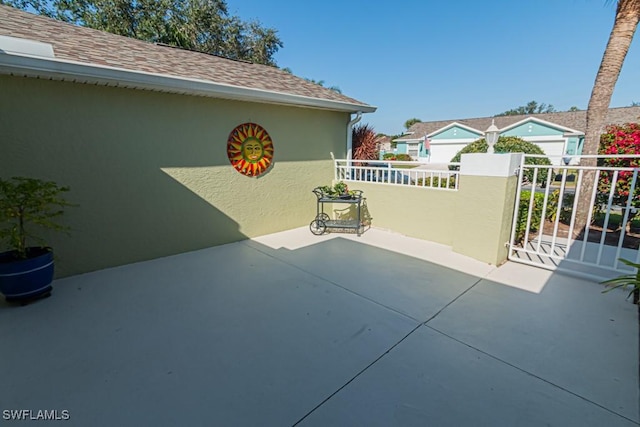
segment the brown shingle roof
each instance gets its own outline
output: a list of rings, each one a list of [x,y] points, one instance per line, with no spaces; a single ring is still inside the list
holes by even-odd
[[[490,126],[493,119],[497,128],[502,129],[530,117],[532,117],[549,122],[584,133],[586,129],[586,111],[577,111],[573,112],[562,112],[507,116],[490,117],[466,119],[449,120],[415,123],[408,131],[414,134],[404,136],[395,140],[419,139],[440,129],[454,122],[456,122],[483,132]],[[606,124],[622,124],[632,122],[638,122],[640,119],[640,106],[630,107],[611,108],[608,113]]]
[[[7,6],[0,6],[0,35],[32,40],[52,44],[56,59],[75,61],[88,64],[105,66],[182,78],[198,79],[215,83],[232,85],[246,88],[264,90],[356,105],[370,106],[359,101],[300,78],[274,67],[232,60],[207,54],[184,50],[142,41],[88,28],[73,25],[29,13]]]

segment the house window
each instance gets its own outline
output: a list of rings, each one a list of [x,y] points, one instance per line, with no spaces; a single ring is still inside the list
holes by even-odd
[[[407,149],[407,154],[414,158],[418,157],[419,155],[419,144],[415,143],[417,144],[408,144]]]

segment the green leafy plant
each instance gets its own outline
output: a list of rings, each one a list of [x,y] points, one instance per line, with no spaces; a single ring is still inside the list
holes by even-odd
[[[407,154],[397,154],[396,156],[396,160],[401,161],[411,161],[413,160],[411,156]]]
[[[614,231],[618,230],[620,227],[623,219],[621,215],[617,214],[611,213],[607,224],[607,229]],[[605,223],[606,213],[599,212],[594,215],[592,223],[599,227],[604,227]]]
[[[455,176],[446,177],[442,177],[434,176],[432,181],[432,177],[420,178],[417,179],[417,185],[420,186],[432,187],[441,188],[455,188],[456,178]]]
[[[348,192],[348,188],[347,184],[342,181],[341,181],[337,183],[333,186],[333,188],[334,192],[338,194],[338,195],[347,193]]]
[[[516,232],[515,243],[520,243],[524,238],[526,228],[529,209],[531,198],[531,191],[522,191],[520,197],[516,227]],[[542,215],[542,207],[544,200],[544,194],[540,193],[535,193],[534,196],[529,231],[532,232],[536,232],[539,228]]]
[[[625,264],[636,269],[636,273],[622,275],[616,278],[601,282],[601,284],[605,284],[607,288],[601,292],[605,293],[614,289],[631,287],[631,290],[627,297],[628,299],[631,295],[635,296],[633,300],[634,304],[638,304],[640,293],[640,264],[634,263],[623,258],[618,259]]]
[[[385,153],[383,156],[383,160],[391,160],[389,161],[397,160],[396,154],[392,153]]]
[[[319,186],[318,189],[324,194],[325,194],[329,195],[333,193],[333,188],[330,186]]]
[[[567,224],[570,222],[572,213],[573,205],[576,196],[572,193],[565,193],[563,196],[562,207],[560,210],[560,222]],[[556,190],[549,194],[547,206],[545,214],[546,219],[553,222],[555,221],[558,214],[558,208],[559,190]]]
[[[495,153],[519,153],[545,155],[544,151],[537,145],[517,137],[506,137],[500,136],[494,147]],[[481,138],[469,144],[457,153],[451,160],[452,164],[460,162],[462,154],[473,153],[486,153],[488,149],[488,145],[485,139]],[[549,158],[527,158],[524,164],[531,165],[551,165]],[[548,173],[546,169],[539,169],[537,175],[536,182],[541,183],[546,181]],[[534,169],[528,168],[524,170],[524,175],[530,183],[533,181]],[[450,166],[449,169],[454,170],[458,170],[460,166]]]
[[[28,240],[31,239],[41,244],[45,243],[43,239],[34,234],[32,228],[48,229],[56,231],[67,231],[68,227],[62,225],[55,220],[64,213],[64,208],[72,205],[63,198],[62,193],[69,191],[68,187],[60,186],[53,182],[30,178],[15,177],[6,180],[0,179],[0,238],[14,251],[16,256],[20,258],[28,258]]]
[[[331,186],[321,186],[317,188],[325,195],[329,197],[338,197],[342,195],[347,194],[353,195],[358,190],[349,191],[348,186],[345,182],[339,180],[335,185]]]

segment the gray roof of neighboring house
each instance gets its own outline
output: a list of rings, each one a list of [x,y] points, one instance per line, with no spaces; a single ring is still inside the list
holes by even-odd
[[[312,104],[314,100],[330,101],[326,105],[336,105],[344,111],[348,110],[370,112],[375,111],[375,107],[310,82],[274,67],[229,59],[207,54],[142,41],[84,27],[73,25],[6,6],[0,6],[0,35],[30,40],[52,45],[55,57],[48,60],[117,69],[141,74],[167,77],[188,81],[193,81],[223,85],[233,88],[244,88],[264,93],[265,97],[271,93],[297,96],[299,105],[304,105],[305,100]],[[6,74],[17,74],[13,63],[11,68],[5,64],[0,72]],[[4,56],[0,46],[0,60]],[[64,79],[60,74],[53,77]],[[8,54],[3,60],[10,60]]]
[[[494,119],[497,128],[502,129],[530,117],[542,120],[549,122],[584,133],[586,128],[586,110],[581,111],[546,113],[523,115],[505,116],[449,120],[425,122],[417,123],[411,126],[407,132],[414,132],[410,135],[405,135],[394,140],[401,141],[421,139],[425,136],[456,122],[461,124],[483,132],[488,129]],[[638,122],[640,119],[640,106],[630,107],[611,108],[608,113],[606,124],[622,124],[632,122]]]

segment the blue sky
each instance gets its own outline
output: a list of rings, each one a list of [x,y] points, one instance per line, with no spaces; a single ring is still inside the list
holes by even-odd
[[[311,1],[273,0],[226,0],[230,13],[239,15],[243,20],[257,19],[265,26],[277,29],[284,46],[275,56],[279,67],[288,67],[298,76],[324,81],[326,86],[338,86],[345,95],[378,107],[377,112],[364,115],[363,123],[369,123],[376,131],[391,134],[401,133],[405,120],[414,117],[427,121],[491,116],[534,100],[540,103],[552,104],[559,112],[574,106],[586,110],[595,77],[611,30],[615,13],[615,1],[597,0],[526,0],[390,1],[338,0]],[[626,59],[611,102],[612,107],[628,106],[633,102],[640,102],[640,35],[636,35]]]

